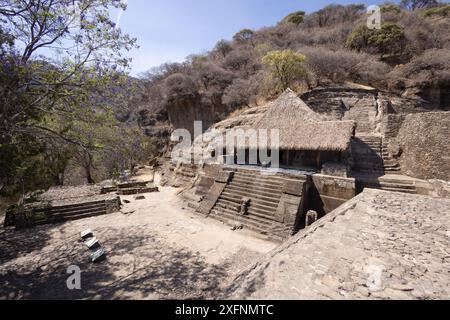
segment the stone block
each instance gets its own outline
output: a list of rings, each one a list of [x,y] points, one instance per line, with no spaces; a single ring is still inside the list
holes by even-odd
[[[120,211],[121,205],[120,197],[116,197],[114,198],[113,198],[105,200],[106,215],[107,214],[109,214]]]
[[[325,175],[331,176],[342,177],[347,178],[349,173],[349,169],[347,165],[339,163],[335,163],[332,162],[323,164],[322,169],[322,174]]]
[[[301,180],[297,181],[288,181],[284,183],[282,192],[286,194],[288,194],[301,197],[304,191],[305,185],[305,181]]]
[[[302,198],[300,197],[287,194],[283,194],[280,200],[279,205],[275,214],[275,220],[286,225],[294,225],[297,219],[299,211]]]
[[[232,180],[234,176],[234,172],[224,171],[220,172],[219,172],[217,176],[215,178],[215,182],[228,184]]]

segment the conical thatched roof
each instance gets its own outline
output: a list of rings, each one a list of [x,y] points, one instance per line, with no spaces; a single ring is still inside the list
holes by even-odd
[[[267,129],[278,128],[280,123],[303,122],[311,123],[326,120],[321,115],[315,112],[300,98],[290,89],[287,89],[280,97],[268,104],[268,109],[264,116],[256,123],[256,128]]]
[[[256,123],[255,129],[264,129],[269,130],[268,136],[270,137],[272,130],[279,130],[279,145],[280,149],[289,150],[311,150],[334,151],[342,151],[347,150],[350,144],[351,138],[354,134],[355,124],[353,121],[325,121],[324,117],[314,111],[290,89],[289,89],[277,99],[269,104],[268,109],[264,116]],[[259,141],[259,148],[265,147],[263,141]],[[255,144],[250,143],[250,148],[256,148]],[[269,146],[272,144],[268,141]]]

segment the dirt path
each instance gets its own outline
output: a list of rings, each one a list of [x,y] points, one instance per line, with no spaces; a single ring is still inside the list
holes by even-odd
[[[229,227],[182,209],[183,205],[176,196],[176,189],[162,187],[159,193],[145,194],[146,200],[135,201],[133,196],[121,198],[131,202],[123,207],[122,211],[129,214],[118,213],[56,225],[45,226],[21,232],[0,229],[0,299],[162,299],[213,298],[218,296],[225,285],[232,279],[235,274],[257,258],[273,249],[276,244],[255,238],[242,232],[232,232]],[[79,233],[87,228],[91,228],[109,255],[105,262],[94,265],[89,263],[89,251],[79,239]],[[68,277],[67,268],[72,265],[80,266],[82,273],[81,278],[82,290],[67,290],[66,281]]]

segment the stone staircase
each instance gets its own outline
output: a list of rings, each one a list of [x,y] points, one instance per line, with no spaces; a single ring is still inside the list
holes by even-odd
[[[272,175],[264,175],[257,171],[239,169],[235,172],[232,181],[225,188],[211,211],[210,217],[223,222],[231,226],[240,226],[266,236],[266,237],[276,241],[283,241],[290,235],[281,221],[277,221],[276,214],[282,195],[283,186],[284,182],[292,180],[284,177]],[[251,200],[248,210],[246,215],[239,215],[243,198],[247,198]]]
[[[33,211],[34,217],[34,224],[37,225],[52,223],[56,223],[87,218],[102,215],[106,215],[107,213],[106,203],[104,199],[100,201],[97,201],[73,204],[42,209],[38,209]]]
[[[369,174],[374,174],[383,175],[384,171],[383,156],[382,158],[383,148],[382,139],[380,136],[372,135],[359,135],[352,140],[352,149],[353,157],[355,162],[354,171]]]
[[[379,179],[371,179],[369,178],[365,179],[361,179],[358,181],[359,187],[361,191],[365,188],[370,188],[383,190],[387,191],[404,193],[411,194],[418,194],[417,189],[415,185],[414,180],[395,178],[384,177]]]
[[[175,164],[171,163],[170,167],[170,171],[175,175],[177,180],[182,184],[191,183],[196,176],[197,168],[197,166],[192,164],[182,164],[177,167]]]
[[[398,161],[392,157],[388,151],[388,147],[385,141],[383,139],[383,142],[382,147],[383,145],[382,152],[383,164],[385,173],[387,174],[391,173],[392,174],[397,174],[401,172],[401,167]]]

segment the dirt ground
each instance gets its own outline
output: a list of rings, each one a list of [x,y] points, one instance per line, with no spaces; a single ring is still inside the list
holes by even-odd
[[[130,204],[125,204],[121,212],[57,225],[47,225],[24,231],[17,232],[13,230],[0,228],[0,299],[197,299],[204,298],[209,299],[219,297],[223,287],[229,284],[237,273],[257,258],[275,248],[276,244],[255,237],[242,231],[231,231],[229,227],[210,219],[206,219],[187,209],[176,195],[178,190],[171,188],[161,188],[159,193],[145,194],[146,200],[134,200],[134,196],[122,197],[122,200],[130,200]],[[98,264],[89,263],[89,250],[80,239],[80,231],[90,228],[107,252],[107,260]],[[73,264],[81,268],[81,290],[68,290],[66,283],[69,275],[66,270]]]

